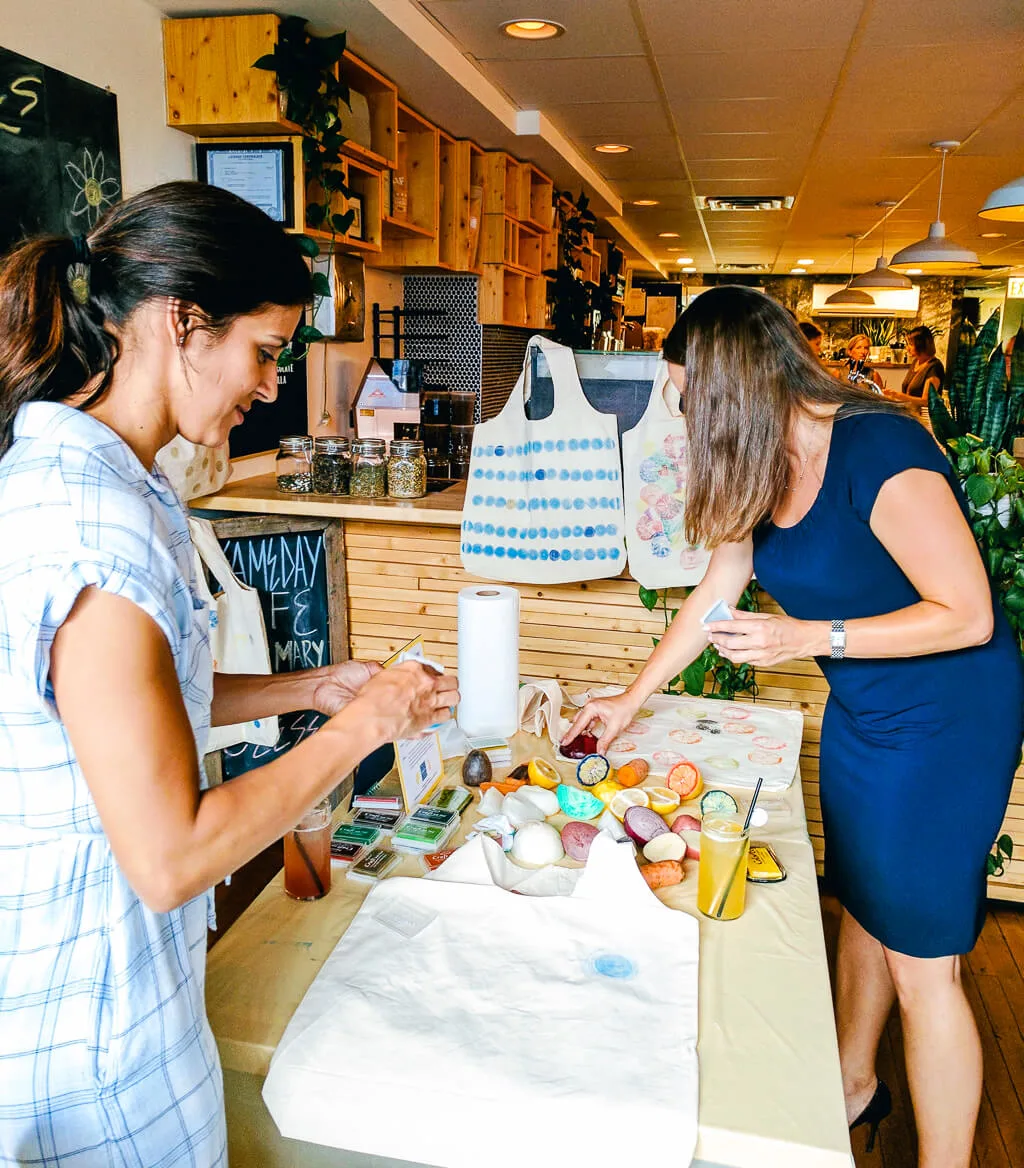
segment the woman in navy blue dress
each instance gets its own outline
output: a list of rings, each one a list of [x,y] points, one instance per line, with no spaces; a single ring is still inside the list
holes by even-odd
[[[876,1050],[890,1010],[898,999],[922,1167],[967,1168],[982,1087],[981,1049],[975,1022],[960,982],[960,956],[974,948],[985,915],[985,861],[1004,816],[1024,736],[1024,671],[1018,646],[991,588],[966,518],[966,507],[947,460],[921,424],[868,392],[838,381],[821,370],[786,310],[755,289],[721,286],[703,293],[676,323],[664,346],[672,377],[684,396],[689,429],[688,538],[714,548],[708,573],[686,602],[642,672],[622,696],[589,703],[569,735],[600,719],[604,724],[598,748],[603,750],[647,698],[699,654],[709,638],[728,659],[763,666],[814,655],[832,688],[822,727],[820,788],[826,843],[826,874],[844,906],[834,993],[848,1120],[875,1129],[891,1108],[888,1091],[875,1075]],[[735,620],[701,627],[700,616],[721,596],[734,605],[753,573],[788,615],[734,613]]]

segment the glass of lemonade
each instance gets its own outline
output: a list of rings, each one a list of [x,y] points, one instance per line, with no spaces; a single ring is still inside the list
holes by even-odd
[[[714,919],[734,920],[744,912],[745,903],[747,854],[749,849],[749,829],[744,830],[742,817],[737,814],[712,813],[703,818],[701,832],[697,906],[700,912]]]

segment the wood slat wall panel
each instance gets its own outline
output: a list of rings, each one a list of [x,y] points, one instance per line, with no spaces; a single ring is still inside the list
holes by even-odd
[[[457,664],[457,592],[478,580],[461,569],[457,529],[350,521],[344,524],[351,650],[354,656],[385,658],[422,631],[427,655],[454,669]],[[661,611],[647,612],[640,603],[635,582],[623,577],[563,586],[521,586],[521,664],[524,675],[550,676],[571,684],[629,684],[653,648],[651,639],[664,633],[665,619]],[[759,670],[760,702],[801,710],[805,728],[801,762],[809,829],[820,872],[824,850],[818,782],[821,721],[829,688],[814,661],[796,661],[773,670]],[[991,896],[1024,902],[1024,767],[1014,782],[1011,804],[1003,830],[1013,836],[1018,854],[999,881],[990,881]],[[778,611],[778,607],[766,597],[765,611]]]

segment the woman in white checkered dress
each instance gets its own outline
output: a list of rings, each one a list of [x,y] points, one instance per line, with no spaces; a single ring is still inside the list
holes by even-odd
[[[294,330],[310,289],[309,273],[292,239],[254,207],[214,187],[174,182],[115,206],[86,239],[42,238],[19,246],[0,267],[0,1164],[203,1168],[227,1162],[221,1071],[202,1002],[209,888],[286,831],[371,749],[437,721],[457,700],[454,683],[413,664],[383,673],[357,662],[274,678],[213,675],[205,607],[196,597],[185,508],[154,464],[156,451],[177,434],[204,445],[219,445],[253,402],[276,397],[276,359]],[[334,715],[316,735],[264,768],[211,791],[201,791],[201,765],[211,711],[218,726],[309,707]]]

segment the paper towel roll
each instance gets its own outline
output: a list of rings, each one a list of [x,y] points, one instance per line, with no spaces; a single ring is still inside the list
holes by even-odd
[[[519,651],[519,592],[512,587],[479,585],[461,589],[458,595],[458,679],[461,698],[457,719],[460,727],[471,737],[490,735],[509,737],[518,730]]]

